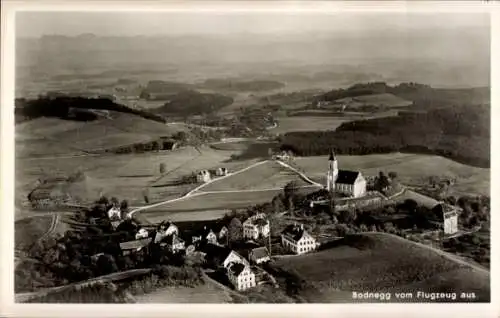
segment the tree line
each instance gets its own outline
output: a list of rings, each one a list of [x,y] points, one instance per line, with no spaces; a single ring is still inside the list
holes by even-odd
[[[475,166],[484,167],[490,167],[490,118],[489,107],[485,106],[470,107],[464,106],[457,106],[430,110],[424,113],[401,114],[396,116],[354,121],[343,124],[334,131],[311,131],[286,133],[280,140],[281,150],[290,150],[301,156],[327,155],[332,147],[338,154],[361,155],[376,153],[403,152],[436,154]]]

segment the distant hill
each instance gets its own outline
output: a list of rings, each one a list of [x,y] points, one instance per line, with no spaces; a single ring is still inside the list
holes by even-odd
[[[281,139],[282,148],[292,150],[301,155],[326,155],[332,147],[341,154],[364,155],[362,154],[397,152],[430,153],[444,156],[457,161],[480,167],[490,167],[490,118],[489,93],[483,89],[466,89],[462,90],[436,89],[424,85],[414,84],[403,84],[392,87],[382,83],[357,84],[346,90],[334,90],[322,96],[323,100],[337,100],[341,98],[352,98],[356,96],[378,96],[387,92],[412,101],[411,111],[400,112],[398,116],[393,116],[353,121],[342,124],[334,131],[314,131],[314,127],[309,131],[287,133]]]
[[[372,82],[370,83],[362,83],[356,84],[346,89],[336,89],[319,96],[315,100],[316,102],[323,101],[327,101],[332,102],[347,98],[360,98],[362,95],[365,100],[370,95],[391,94],[401,98],[412,102],[414,106],[422,108],[431,108],[455,105],[486,104],[490,102],[490,87],[455,89],[451,89],[433,88],[427,85],[415,83],[402,83],[398,85],[391,86],[383,82]]]
[[[229,91],[242,92],[252,92],[265,91],[283,88],[285,84],[277,81],[269,80],[249,80],[247,81],[235,79],[208,79],[200,86],[203,88],[208,89]]]

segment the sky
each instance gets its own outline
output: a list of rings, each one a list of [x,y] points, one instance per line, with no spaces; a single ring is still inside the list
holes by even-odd
[[[489,26],[489,17],[483,13],[456,13],[452,14],[448,13],[346,13],[274,13],[270,12],[264,13],[249,12],[241,13],[192,12],[51,12],[17,12],[16,17],[16,37],[37,37],[56,34],[72,36],[85,33],[91,33],[102,36],[168,35],[172,35],[260,33],[292,33],[325,32],[329,33],[400,30],[438,29],[453,29],[457,30],[476,28],[488,30]]]

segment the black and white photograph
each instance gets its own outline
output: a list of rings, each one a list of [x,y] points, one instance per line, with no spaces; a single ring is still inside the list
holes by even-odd
[[[14,29],[13,124],[13,265],[9,265],[15,304],[308,304],[490,303],[491,132],[491,14],[486,11],[356,10],[291,10],[219,10],[197,10],[196,3],[183,10],[70,10],[16,10]]]

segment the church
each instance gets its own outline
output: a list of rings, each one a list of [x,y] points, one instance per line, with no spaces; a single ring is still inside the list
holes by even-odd
[[[331,150],[329,158],[329,167],[327,177],[327,183],[326,187],[328,191],[339,193],[347,196],[356,198],[364,196],[366,193],[366,187],[367,183],[361,172],[357,171],[343,170],[338,170],[338,163],[337,159],[333,150]]]

